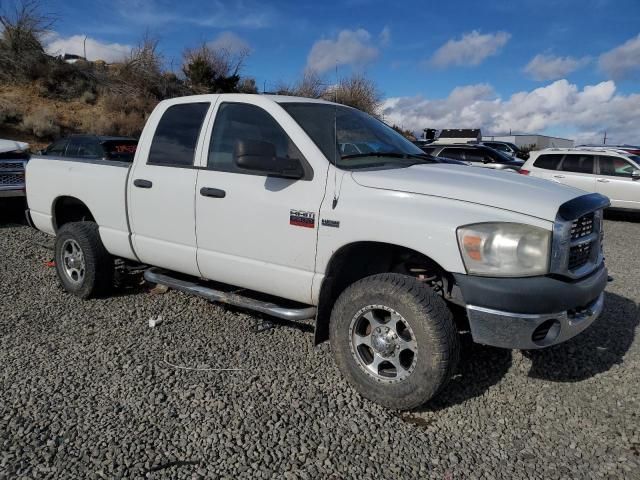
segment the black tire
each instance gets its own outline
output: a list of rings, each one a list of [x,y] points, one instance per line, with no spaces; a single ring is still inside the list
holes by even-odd
[[[450,311],[443,299],[432,291],[428,286],[412,277],[398,274],[388,273],[367,277],[351,285],[340,295],[333,308],[330,324],[330,341],[335,361],[342,373],[361,395],[388,408],[404,410],[416,408],[434,397],[450,379],[457,365],[459,354],[459,336]],[[378,306],[392,310],[411,328],[410,336],[417,346],[415,354],[409,352],[412,368],[402,371],[402,375],[409,375],[397,381],[382,379],[368,371],[358,358],[358,349],[352,342],[352,325],[362,317],[361,312],[372,306]],[[375,351],[365,346],[365,353]]]
[[[81,221],[64,224],[58,231],[55,243],[55,262],[57,275],[66,291],[83,299],[107,295],[113,286],[114,268],[113,258],[106,250],[101,240],[97,223]],[[63,248],[69,248],[73,241],[78,245],[83,255],[84,263],[83,275],[75,279],[65,271],[65,261],[63,257]]]

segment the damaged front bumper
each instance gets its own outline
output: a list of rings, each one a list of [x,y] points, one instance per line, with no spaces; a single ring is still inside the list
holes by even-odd
[[[580,280],[568,281],[552,277],[510,278],[490,278],[456,274],[455,279],[463,297],[474,342],[487,345],[512,349],[538,349],[561,343],[579,334],[592,324],[602,312],[604,301],[604,290],[607,283],[608,271],[602,263],[593,273]]]

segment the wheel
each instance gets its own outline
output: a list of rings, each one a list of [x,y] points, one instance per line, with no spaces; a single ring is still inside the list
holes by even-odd
[[[353,284],[342,293],[334,305],[330,322],[330,341],[336,364],[347,379],[361,395],[384,406],[395,409],[411,409],[419,406],[435,396],[450,378],[457,365],[459,353],[459,338],[452,316],[443,299],[433,292],[427,285],[409,276],[388,273],[370,276]]]
[[[100,238],[97,224],[93,222],[72,222],[62,226],[57,233],[55,244],[55,262],[57,274],[64,288],[68,292],[81,298],[97,297],[107,294],[113,284],[114,265],[112,257],[106,250]]]

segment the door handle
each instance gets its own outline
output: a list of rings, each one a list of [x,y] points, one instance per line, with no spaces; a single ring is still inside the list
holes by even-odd
[[[141,188],[152,188],[152,182],[148,180],[142,179],[135,179],[133,183],[134,183],[134,186]]]
[[[227,193],[223,190],[215,188],[206,187],[202,187],[200,190],[200,194],[203,196],[217,198],[225,198],[226,194]]]
[[[601,183],[608,183],[611,182],[607,179],[602,178],[598,178],[597,181]]]
[[[563,175],[552,175],[553,178],[559,179],[563,179],[566,177]]]

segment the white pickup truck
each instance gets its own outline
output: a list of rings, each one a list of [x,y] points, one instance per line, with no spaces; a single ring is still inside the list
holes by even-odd
[[[148,265],[147,281],[289,320],[315,319],[316,343],[329,339],[337,366],[362,395],[391,408],[412,409],[433,397],[453,374],[458,358],[460,330],[466,327],[475,342],[506,348],[533,349],[561,343],[587,328],[601,312],[607,275],[602,252],[602,211],[609,203],[607,197],[520,175],[437,162],[381,122],[357,110],[328,102],[283,96],[224,94],[179,98],[161,102],[150,117],[141,136],[133,163],[33,156],[26,169],[27,199],[32,225],[56,237],[55,258],[58,277],[67,291],[83,298],[107,294],[112,284],[115,257]],[[369,153],[341,154],[341,145],[355,142],[370,145]]]

